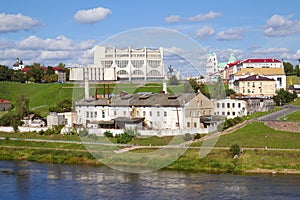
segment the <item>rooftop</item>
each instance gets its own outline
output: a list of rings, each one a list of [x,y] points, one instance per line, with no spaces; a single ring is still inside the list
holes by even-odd
[[[240,71],[234,74],[236,76],[241,76],[254,74],[265,75],[265,76],[272,75],[285,75],[284,69],[282,68],[242,68]]]

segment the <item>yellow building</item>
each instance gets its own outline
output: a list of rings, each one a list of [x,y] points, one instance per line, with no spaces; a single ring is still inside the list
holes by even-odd
[[[257,75],[253,75],[248,77],[239,79],[234,82],[234,90],[238,93],[242,94],[245,96],[257,97],[262,96],[273,97],[275,94],[275,87],[276,81],[273,79]]]

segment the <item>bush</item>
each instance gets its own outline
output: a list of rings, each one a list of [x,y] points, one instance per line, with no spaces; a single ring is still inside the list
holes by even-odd
[[[118,135],[117,139],[117,143],[122,144],[126,144],[130,142],[133,138],[135,136],[130,135],[127,133],[123,133],[119,135]]]
[[[190,133],[186,133],[183,138],[185,141],[189,141],[193,139],[193,137]]]
[[[105,137],[109,138],[113,138],[113,133],[110,131],[105,131],[104,134]]]
[[[240,148],[238,144],[232,144],[230,148],[230,150],[232,153],[232,157],[234,157],[236,155],[240,155]]]
[[[84,137],[88,135],[88,130],[86,129],[81,129],[78,133],[78,134],[80,137]]]
[[[202,137],[200,133],[196,133],[194,136],[194,140],[200,139]]]

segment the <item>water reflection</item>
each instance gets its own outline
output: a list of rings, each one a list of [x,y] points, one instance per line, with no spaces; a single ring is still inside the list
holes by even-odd
[[[142,200],[151,199],[298,199],[300,195],[300,175],[276,175],[278,176],[264,175],[243,176],[228,174],[214,174],[192,173],[174,171],[162,170],[154,172],[141,174],[133,174],[116,171],[106,167],[97,167],[73,165],[64,165],[44,164],[21,161],[0,161],[0,199],[144,199]]]

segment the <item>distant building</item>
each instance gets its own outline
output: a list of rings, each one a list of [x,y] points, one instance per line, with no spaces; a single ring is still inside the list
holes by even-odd
[[[214,114],[218,116],[222,116],[228,118],[242,117],[247,115],[248,113],[247,106],[247,102],[244,100],[239,99],[235,99],[227,98],[227,99],[214,100],[214,105],[215,111],[214,109]]]
[[[53,69],[56,75],[57,73],[58,77],[58,82],[59,82],[63,83],[66,82],[66,69],[64,68],[57,67],[53,67]]]
[[[275,81],[276,80],[265,77],[258,75],[253,75],[245,78],[241,78],[239,79],[234,82],[234,91],[239,94],[241,94],[245,96],[258,97],[262,97],[264,96],[269,97],[273,97],[275,94]]]
[[[12,104],[9,100],[0,99],[0,113],[1,111],[5,111],[9,110]]]
[[[286,76],[283,68],[242,68],[241,70],[234,74],[231,81],[230,82],[229,88],[233,89],[233,82],[241,78],[245,78],[250,76],[257,75],[269,78],[270,79],[274,79],[275,81],[274,91],[281,89],[286,89]]]
[[[78,81],[82,81],[84,78],[84,72],[88,73],[88,81],[97,81],[108,80],[113,81],[117,80],[140,81],[153,81],[160,80],[164,79],[165,75],[164,65],[163,60],[163,48],[161,47],[157,49],[152,49],[145,47],[140,49],[136,49],[129,47],[126,49],[110,48],[103,46],[96,46],[94,50],[94,63],[84,68],[70,68],[70,80]]]
[[[63,125],[68,128],[74,127],[75,122],[76,124],[77,114],[74,112],[67,112],[61,113],[51,112],[47,117],[47,126],[48,128],[52,128],[56,126]]]
[[[30,127],[45,127],[46,125],[46,123],[44,119],[39,116],[35,114],[31,114],[27,116],[26,116],[22,119],[23,125],[21,126]]]
[[[13,70],[22,70],[24,67],[23,61],[18,58],[16,58],[16,61],[13,65]]]

